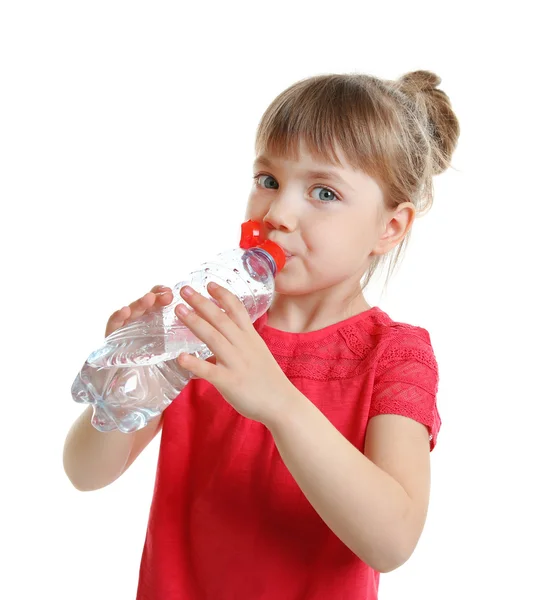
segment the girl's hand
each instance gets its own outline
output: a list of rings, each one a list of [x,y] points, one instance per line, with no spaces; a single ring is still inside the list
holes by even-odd
[[[246,309],[237,297],[228,290],[209,282],[208,290],[212,298],[218,302],[218,307],[214,302],[195,291],[189,295],[184,292],[190,288],[186,286],[181,289],[181,296],[194,309],[186,314],[184,304],[177,305],[175,313],[188,328],[201,340],[206,344],[214,355],[214,359],[206,361],[184,353],[177,358],[178,364],[197,376],[210,382],[237,411],[244,416],[266,424],[281,412],[295,389],[276,361],[263,340],[255,329]]]
[[[152,312],[160,309],[171,303],[173,299],[173,293],[170,288],[158,285],[152,288],[152,290],[139,299],[113,313],[108,320],[105,333],[105,337],[107,337],[116,330],[129,323],[136,320],[146,313]]]

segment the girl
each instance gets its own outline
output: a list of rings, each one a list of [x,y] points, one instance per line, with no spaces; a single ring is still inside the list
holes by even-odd
[[[393,81],[358,74],[317,76],[296,83],[277,97],[264,113],[257,132],[254,183],[244,218],[261,222],[266,237],[281,245],[288,258],[276,279],[276,293],[270,310],[253,324],[240,301],[225,288],[209,286],[210,293],[223,309],[189,288],[182,292],[193,310],[185,313],[180,305],[178,316],[215,354],[209,362],[181,354],[179,364],[196,375],[161,416],[135,434],[99,433],[90,424],[91,406],[79,417],[66,438],[64,458],[65,472],[79,490],[97,489],[112,482],[127,469],[156,434],[163,428],[155,487],[141,565],[138,593],[139,600],[320,600],[377,598],[379,575],[397,568],[411,556],[423,529],[428,506],[430,482],[429,458],[441,423],[436,405],[438,370],[427,330],[393,321],[380,308],[369,306],[362,293],[380,262],[391,256],[390,275],[418,212],[426,211],[432,200],[432,177],[448,167],[459,136],[459,125],[436,74],[418,70]],[[170,289],[159,287],[109,317],[106,334],[152,310],[158,310],[173,300]]]

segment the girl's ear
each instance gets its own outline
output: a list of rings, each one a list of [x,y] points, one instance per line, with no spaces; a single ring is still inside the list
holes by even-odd
[[[394,209],[385,212],[380,227],[380,233],[376,244],[372,250],[371,255],[383,255],[402,242],[407,233],[410,229],[415,218],[415,206],[410,202],[405,202],[400,204]]]

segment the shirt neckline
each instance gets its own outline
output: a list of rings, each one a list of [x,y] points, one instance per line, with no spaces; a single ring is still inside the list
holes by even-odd
[[[307,332],[290,332],[278,329],[268,325],[268,312],[261,316],[255,323],[257,330],[263,335],[285,341],[314,342],[329,335],[342,328],[360,321],[368,319],[382,312],[379,307],[373,306],[371,308],[338,322],[319,329]]]

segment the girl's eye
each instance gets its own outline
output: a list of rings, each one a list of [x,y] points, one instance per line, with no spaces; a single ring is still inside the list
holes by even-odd
[[[312,192],[312,196],[317,200],[321,202],[331,202],[335,201],[339,199],[335,192],[334,192],[328,188],[319,186],[313,189]],[[318,189],[319,192],[318,197],[313,195]]]
[[[312,197],[316,200],[323,203],[331,203],[334,201],[340,201],[340,199],[336,193],[329,188],[322,186],[317,186],[312,191]],[[279,189],[279,184],[272,176],[264,174],[258,174],[253,177],[258,186],[268,189]],[[314,195],[315,191],[319,191],[319,195]]]
[[[258,175],[254,177],[254,178],[258,185],[267,189],[278,189],[278,184],[274,178],[268,175]]]

